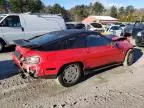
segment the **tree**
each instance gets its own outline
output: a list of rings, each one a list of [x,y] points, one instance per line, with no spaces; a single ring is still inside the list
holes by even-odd
[[[118,14],[117,9],[115,6],[112,6],[110,10],[110,16],[116,18],[117,18]]]
[[[95,2],[92,8],[93,14],[97,15],[101,15],[104,11],[105,10],[104,6],[100,3],[99,2]]]
[[[127,14],[133,14],[135,10],[133,6],[130,5],[126,7],[126,10],[125,10]]]
[[[89,7],[85,5],[78,5],[76,6],[70,10],[70,12],[72,15],[74,20],[77,21],[81,21],[82,20],[89,15]]]
[[[22,12],[20,13],[27,12],[39,12],[44,6],[41,0],[9,0],[9,3],[11,7],[11,10],[14,12],[18,12],[16,13]]]
[[[120,7],[119,10],[119,15],[121,15],[125,14],[125,8],[124,7]]]
[[[58,4],[54,4],[53,6],[49,6],[45,7],[44,12],[52,14],[58,14],[62,15],[65,21],[69,21],[71,18],[70,19],[71,16],[69,12],[63,7],[62,7]]]
[[[120,21],[124,21],[125,17],[125,12],[126,14],[125,9],[124,7],[121,7],[117,10],[119,10],[118,13],[119,22]]]
[[[4,11],[4,0],[0,0],[0,12]]]
[[[8,12],[8,4],[7,0],[0,0],[0,13],[4,13]]]
[[[60,6],[59,4],[55,4],[51,7],[50,12],[50,13],[54,14],[58,14],[65,15],[66,11],[66,9],[65,8]]]
[[[44,8],[44,5],[41,0],[26,0],[26,3],[30,12],[40,12],[40,10]]]

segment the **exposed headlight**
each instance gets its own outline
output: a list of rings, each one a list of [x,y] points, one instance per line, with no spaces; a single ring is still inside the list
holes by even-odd
[[[140,37],[142,36],[142,33],[140,32],[136,35]]]
[[[29,64],[38,64],[40,61],[40,57],[38,56],[33,56],[25,58],[25,60],[24,61]]]

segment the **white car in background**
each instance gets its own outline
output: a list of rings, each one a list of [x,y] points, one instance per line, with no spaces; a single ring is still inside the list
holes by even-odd
[[[105,31],[105,30],[102,25],[103,24],[99,23],[94,22],[94,23],[87,24],[86,27],[87,25],[87,30],[96,31],[101,33]]]
[[[119,25],[112,25],[114,26],[110,26],[107,30],[107,32],[109,32],[114,35],[119,36],[120,36],[120,35],[123,30]]]

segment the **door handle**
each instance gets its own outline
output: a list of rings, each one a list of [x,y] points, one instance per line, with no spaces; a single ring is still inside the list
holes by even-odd
[[[22,31],[24,31],[24,27],[21,27]]]

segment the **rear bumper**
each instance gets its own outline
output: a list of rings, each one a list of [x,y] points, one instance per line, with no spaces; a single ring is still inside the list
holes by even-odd
[[[38,66],[36,65],[23,64],[13,53],[12,55],[13,61],[14,61],[16,65],[19,69],[19,73],[20,72],[24,74],[33,75],[35,77],[39,77],[40,76],[39,73]]]
[[[57,70],[52,68],[45,68],[45,65],[41,65],[31,64],[25,64],[20,61],[15,55],[16,54],[12,53],[12,57],[15,64],[19,69],[19,73],[20,71],[21,73],[27,75],[25,76],[30,76],[28,75],[35,77],[45,78],[49,78],[52,79],[57,77]]]

